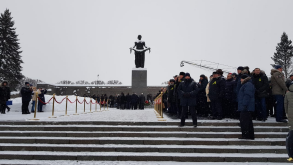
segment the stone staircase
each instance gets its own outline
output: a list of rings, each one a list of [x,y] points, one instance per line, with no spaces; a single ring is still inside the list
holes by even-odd
[[[235,121],[218,121],[198,120],[198,128],[193,128],[189,121],[185,127],[178,127],[178,122],[114,122],[84,121],[52,122],[36,121],[0,122],[0,160],[18,159],[19,160],[68,160],[89,161],[93,160],[100,161],[167,161],[190,162],[286,162],[287,156],[285,144],[286,136],[288,131],[287,124],[271,122],[254,122],[256,140],[251,141],[243,140],[239,140],[240,132],[239,122]]]

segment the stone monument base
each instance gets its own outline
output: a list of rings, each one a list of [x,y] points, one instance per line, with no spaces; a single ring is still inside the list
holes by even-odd
[[[132,71],[132,92],[137,93],[135,94],[140,95],[142,93],[144,93],[145,97],[147,94],[147,69],[145,68],[133,68]]]

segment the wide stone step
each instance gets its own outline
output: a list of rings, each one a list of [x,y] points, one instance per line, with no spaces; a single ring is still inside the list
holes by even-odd
[[[238,126],[200,126],[196,128],[194,128],[191,126],[180,127],[176,126],[131,126],[121,125],[117,126],[101,125],[0,125],[0,131],[35,131],[132,131],[136,132],[147,131],[165,131],[176,132],[180,131],[191,132],[240,132],[240,127]],[[255,132],[287,132],[289,131],[288,127],[276,126],[255,126],[254,128]]]
[[[20,132],[16,131],[0,131],[0,136],[8,136],[37,137],[183,137],[190,138],[194,137],[201,138],[236,138],[240,137],[240,132],[160,132],[156,131],[150,132],[142,132],[120,131],[112,131],[108,132],[100,131],[91,132],[85,131],[67,131],[63,132],[55,131],[24,131]],[[286,138],[287,132],[256,132],[255,134],[255,138]]]
[[[123,145],[100,145],[94,144],[88,145],[66,144],[22,144],[24,143],[18,144],[9,143],[1,144],[0,142],[0,151],[53,151],[58,152],[62,151],[73,152],[164,152],[173,153],[171,152],[178,153],[271,153],[286,154],[287,152],[284,146],[257,146],[259,147],[251,146],[236,146],[230,145],[232,146],[204,145],[191,145],[187,146],[179,145]]]
[[[244,140],[234,139],[216,138],[212,139],[200,138],[167,138],[133,137],[100,137],[92,138],[70,137],[0,137],[0,143],[36,143],[59,144],[124,144],[157,145],[167,144],[174,145],[253,145],[264,146],[262,145],[269,146],[285,146],[285,138],[266,139]]]
[[[125,121],[121,122],[109,121],[2,121],[1,120],[0,125],[134,125],[132,126],[139,125],[149,125],[170,126],[178,126],[180,122],[179,119],[178,121],[166,122],[129,122]],[[198,126],[239,126],[239,121],[235,120],[223,120],[219,121],[207,120],[198,120]],[[267,122],[253,121],[253,125],[256,126],[287,126],[287,124],[285,123],[271,122]],[[188,121],[186,123],[187,126],[192,126],[192,122]]]
[[[56,152],[34,151],[0,151],[0,159],[12,159],[35,160],[88,160],[111,161],[169,161],[192,162],[286,162],[287,154],[256,154],[234,153],[161,153],[145,152],[141,153],[133,152],[68,152]]]

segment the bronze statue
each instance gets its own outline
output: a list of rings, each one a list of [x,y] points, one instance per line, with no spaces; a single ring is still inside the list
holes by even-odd
[[[131,54],[133,49],[135,53],[135,62],[136,68],[144,68],[145,58],[145,53],[148,49],[150,53],[150,49],[152,48],[146,46],[144,41],[141,40],[142,36],[140,35],[138,35],[138,39],[135,43],[134,47],[129,49]]]

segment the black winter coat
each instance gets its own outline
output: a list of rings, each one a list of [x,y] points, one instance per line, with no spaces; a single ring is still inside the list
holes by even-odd
[[[174,85],[170,85],[168,88],[168,102],[170,103],[174,102],[173,103],[175,102],[174,96],[174,92],[175,88]]]
[[[6,103],[10,98],[10,88],[6,86],[7,87],[0,87],[0,104],[6,104]]]
[[[225,81],[220,77],[216,78],[214,78],[210,81],[209,88],[209,93],[208,95],[211,101],[216,100],[218,100],[224,97],[225,83]]]
[[[139,104],[144,104],[145,103],[145,99],[146,99],[144,95],[141,94],[139,97]]]
[[[45,102],[45,96],[44,96],[47,92],[47,90],[41,90],[41,93],[39,95],[40,100],[42,100],[42,102]]]
[[[198,91],[197,84],[191,79],[189,80],[185,80],[181,82],[178,88],[178,91],[180,99],[180,105],[183,106],[196,106],[196,96]],[[184,95],[186,94],[190,95],[187,97]]]
[[[200,83],[198,87],[198,95],[201,96],[206,96],[206,87],[208,83],[208,81],[205,77],[203,80],[200,80]]]
[[[27,102],[31,101],[32,95],[32,89],[27,87],[22,87],[21,92],[22,100],[23,102]]]
[[[135,94],[133,94],[131,98],[131,103],[134,104],[138,104],[139,97]]]
[[[225,92],[225,99],[230,100],[235,100],[236,102],[236,96],[235,89],[237,84],[235,83],[237,82],[232,79],[228,79],[230,80],[226,80],[224,94]]]
[[[267,76],[262,73],[258,74],[260,75],[253,74],[251,78],[252,78],[252,82],[255,88],[255,96],[263,98],[264,97],[268,97],[268,92],[269,84]]]

